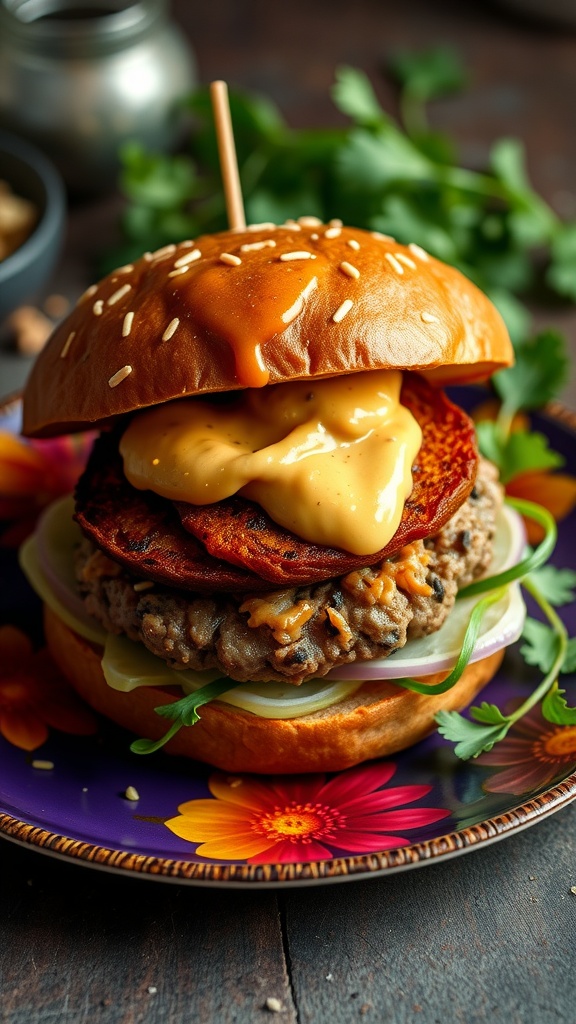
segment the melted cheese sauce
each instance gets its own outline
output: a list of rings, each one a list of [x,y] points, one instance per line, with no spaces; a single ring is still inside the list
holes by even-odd
[[[371,371],[322,380],[293,382],[243,391],[233,404],[224,406],[197,399],[176,401],[136,414],[122,438],[120,446],[126,477],[138,489],[149,489],[167,498],[204,506],[238,493],[259,503],[274,521],[306,540],[343,549],[359,555],[375,553],[386,545],[398,528],[405,501],[412,489],[411,467],[421,444],[421,429],[410,412],[400,404],[401,373],[397,371]]]

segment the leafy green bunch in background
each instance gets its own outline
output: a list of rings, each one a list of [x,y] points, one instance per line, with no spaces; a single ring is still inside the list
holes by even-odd
[[[231,110],[248,221],[278,222],[307,213],[327,220],[337,216],[346,223],[391,234],[401,242],[416,242],[439,258],[460,268],[490,296],[505,317],[514,341],[523,341],[529,330],[530,317],[520,297],[529,291],[543,262],[547,287],[562,297],[576,301],[576,224],[565,224],[529,185],[521,142],[508,137],[493,144],[486,169],[480,172],[460,167],[452,139],[429,128],[427,109],[431,99],[463,89],[467,80],[458,56],[449,50],[439,49],[422,54],[400,53],[391,59],[388,67],[398,84],[402,123],[398,124],[383,110],[365,73],[348,67],[338,68],[332,94],[335,105],[351,122],[342,129],[295,130],[289,127],[276,107],[264,97],[231,92]],[[122,219],[127,246],[113,257],[121,261],[173,241],[227,227],[209,92],[203,87],[186,100],[195,122],[189,139],[189,155],[169,156],[147,152],[135,143],[123,148],[121,187],[128,202]]]

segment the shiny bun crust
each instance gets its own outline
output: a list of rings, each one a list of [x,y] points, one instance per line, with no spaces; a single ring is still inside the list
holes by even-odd
[[[322,711],[293,720],[267,720],[216,702],[202,708],[200,721],[192,727],[181,729],[165,748],[170,753],[206,762],[224,771],[274,774],[341,770],[369,759],[393,754],[419,741],[435,728],[434,716],[440,709],[458,710],[468,705],[497,670],[503,656],[503,650],[467,668],[457,685],[446,694],[438,696],[421,695],[381,682],[366,683],[348,699]],[[68,628],[47,608],[45,622],[47,641],[53,656],[77,692],[92,708],[139,737],[158,739],[166,732],[168,722],[155,714],[154,707],[178,699],[164,689],[146,687],[125,694],[107,687],[101,668],[99,655],[95,648]],[[438,682],[440,677],[429,677],[431,683]]]
[[[512,351],[506,328],[491,302],[458,271],[436,260],[414,245],[404,246],[390,238],[367,231],[305,219],[282,226],[254,225],[246,230],[225,232],[163,248],[115,271],[87,291],[67,318],[59,325],[34,366],[24,397],[24,433],[35,437],[104,424],[117,416],[177,398],[302,378],[329,376],[371,369],[394,368],[419,371],[440,384],[480,379],[511,363]]]

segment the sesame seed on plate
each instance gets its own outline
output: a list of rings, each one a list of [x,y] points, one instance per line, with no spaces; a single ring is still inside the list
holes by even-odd
[[[188,264],[197,260],[201,257],[201,252],[197,247],[181,256],[174,262],[174,269],[186,268]]]
[[[69,334],[63,347],[61,351],[60,356],[62,358],[66,357],[76,333],[77,332],[73,331],[69,333]]]
[[[339,268],[343,273],[349,277],[356,279],[360,278],[360,271],[353,265],[347,261],[344,261],[339,264]]]
[[[41,759],[34,759],[31,763],[32,767],[35,769],[48,771],[53,770],[55,766],[53,761]]]
[[[93,307],[93,311],[94,315],[98,316],[102,314],[103,310],[103,299],[99,299],[94,302]]]
[[[415,243],[409,243],[408,247],[413,254],[417,256],[421,259],[425,261],[429,261],[429,256],[427,252],[421,247]]]
[[[420,313],[420,317],[423,322],[429,324],[434,323],[438,323],[439,319],[434,315],[425,311]]]
[[[222,252],[219,257],[219,261],[225,264],[233,266],[239,266],[242,262],[241,258],[236,255],[226,252]]]
[[[354,305],[353,300],[347,298],[334,313],[332,316],[332,320],[336,323],[341,322]]]
[[[284,262],[295,260],[314,259],[316,258],[314,254],[308,251],[302,250],[280,254],[279,259]]]
[[[401,275],[404,273],[404,269],[402,265],[395,256],[391,253],[385,253],[385,258],[396,272]]]
[[[114,305],[124,297],[131,289],[131,285],[127,283],[118,289],[108,298],[107,303],[109,305]]]
[[[173,318],[168,325],[165,330],[162,336],[162,341],[166,341],[171,339],[179,326],[180,322],[179,318]]]
[[[129,365],[126,365],[121,368],[109,379],[108,383],[111,388],[113,388],[117,386],[131,374],[133,368]]]
[[[394,253],[397,260],[406,266],[412,269],[416,270],[417,266],[414,261],[402,253]]]
[[[356,251],[360,250],[360,245],[358,241],[355,239],[348,239],[346,243],[349,247]]]
[[[126,799],[132,802],[137,802],[140,798],[139,794],[134,786],[129,785],[126,789],[124,794]]]
[[[122,337],[128,337],[131,331],[134,317],[134,311],[130,311],[126,313],[123,321],[122,332]]]

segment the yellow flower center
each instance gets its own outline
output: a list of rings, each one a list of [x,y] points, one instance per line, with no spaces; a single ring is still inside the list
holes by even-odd
[[[543,734],[540,739],[535,745],[534,752],[537,758],[542,761],[563,759],[568,761],[576,756],[576,726],[561,726],[552,732]]]
[[[252,829],[259,834],[265,835],[274,842],[285,841],[310,843],[314,840],[322,839],[327,840],[333,837],[335,829],[343,824],[344,818],[337,810],[324,805],[307,803],[304,805],[293,803],[284,807],[277,807],[272,811],[256,816],[252,822]]]

